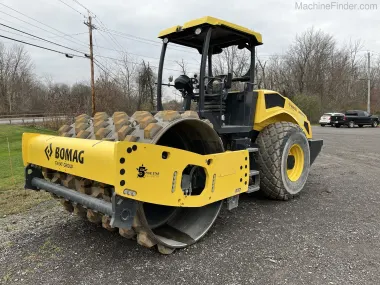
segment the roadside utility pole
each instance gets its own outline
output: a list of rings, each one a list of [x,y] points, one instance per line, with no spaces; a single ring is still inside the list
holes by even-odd
[[[367,78],[368,83],[367,90],[368,88],[367,93],[367,111],[370,115],[370,52],[368,52],[368,73]]]
[[[90,55],[91,75],[91,80],[92,100],[92,116],[94,116],[96,112],[95,99],[95,91],[94,74],[94,70],[93,51],[92,30],[96,28],[92,24],[92,18],[89,14],[88,21],[89,22],[85,22],[85,26],[86,24],[89,28],[89,33],[90,51]]]

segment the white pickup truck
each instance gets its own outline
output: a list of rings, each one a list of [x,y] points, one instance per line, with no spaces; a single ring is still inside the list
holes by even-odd
[[[344,114],[342,113],[336,113],[332,112],[334,113],[324,113],[321,117],[319,121],[319,124],[323,127],[327,125],[331,125],[331,126],[335,124],[331,121],[331,117],[333,116],[337,116],[341,115],[344,116]]]

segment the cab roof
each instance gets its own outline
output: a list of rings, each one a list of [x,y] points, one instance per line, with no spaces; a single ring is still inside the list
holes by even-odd
[[[232,23],[212,17],[208,16],[187,22],[182,26],[177,25],[159,32],[158,38],[162,39],[167,37],[169,41],[177,44],[195,48],[200,51],[202,49],[205,33],[202,33],[196,36],[195,31],[198,28],[202,28],[212,26],[216,28],[212,34],[211,40],[212,44],[220,48],[236,45],[249,42],[253,40],[254,45],[262,45],[262,37],[260,33],[254,31]]]

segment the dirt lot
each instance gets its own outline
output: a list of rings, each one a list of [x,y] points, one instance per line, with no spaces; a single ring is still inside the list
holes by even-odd
[[[46,202],[21,215],[0,217],[0,284],[367,284],[378,284],[380,279],[380,149],[380,128],[342,129],[314,127],[315,138],[322,138],[326,141],[323,152],[315,163],[303,194],[291,202],[279,202],[262,199],[258,195],[241,198],[240,206],[232,212],[224,210],[210,232],[202,241],[187,249],[177,251],[166,257],[141,247],[135,243],[63,212],[53,201]]]

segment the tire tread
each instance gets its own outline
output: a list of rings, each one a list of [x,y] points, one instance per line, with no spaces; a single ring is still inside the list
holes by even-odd
[[[287,192],[283,185],[281,170],[281,165],[283,150],[283,148],[289,135],[293,131],[302,132],[302,129],[296,124],[288,122],[277,122],[270,125],[263,129],[258,136],[256,142],[259,146],[259,150],[255,156],[259,166],[261,180],[260,191],[269,198],[279,200],[288,200],[296,196]]]

